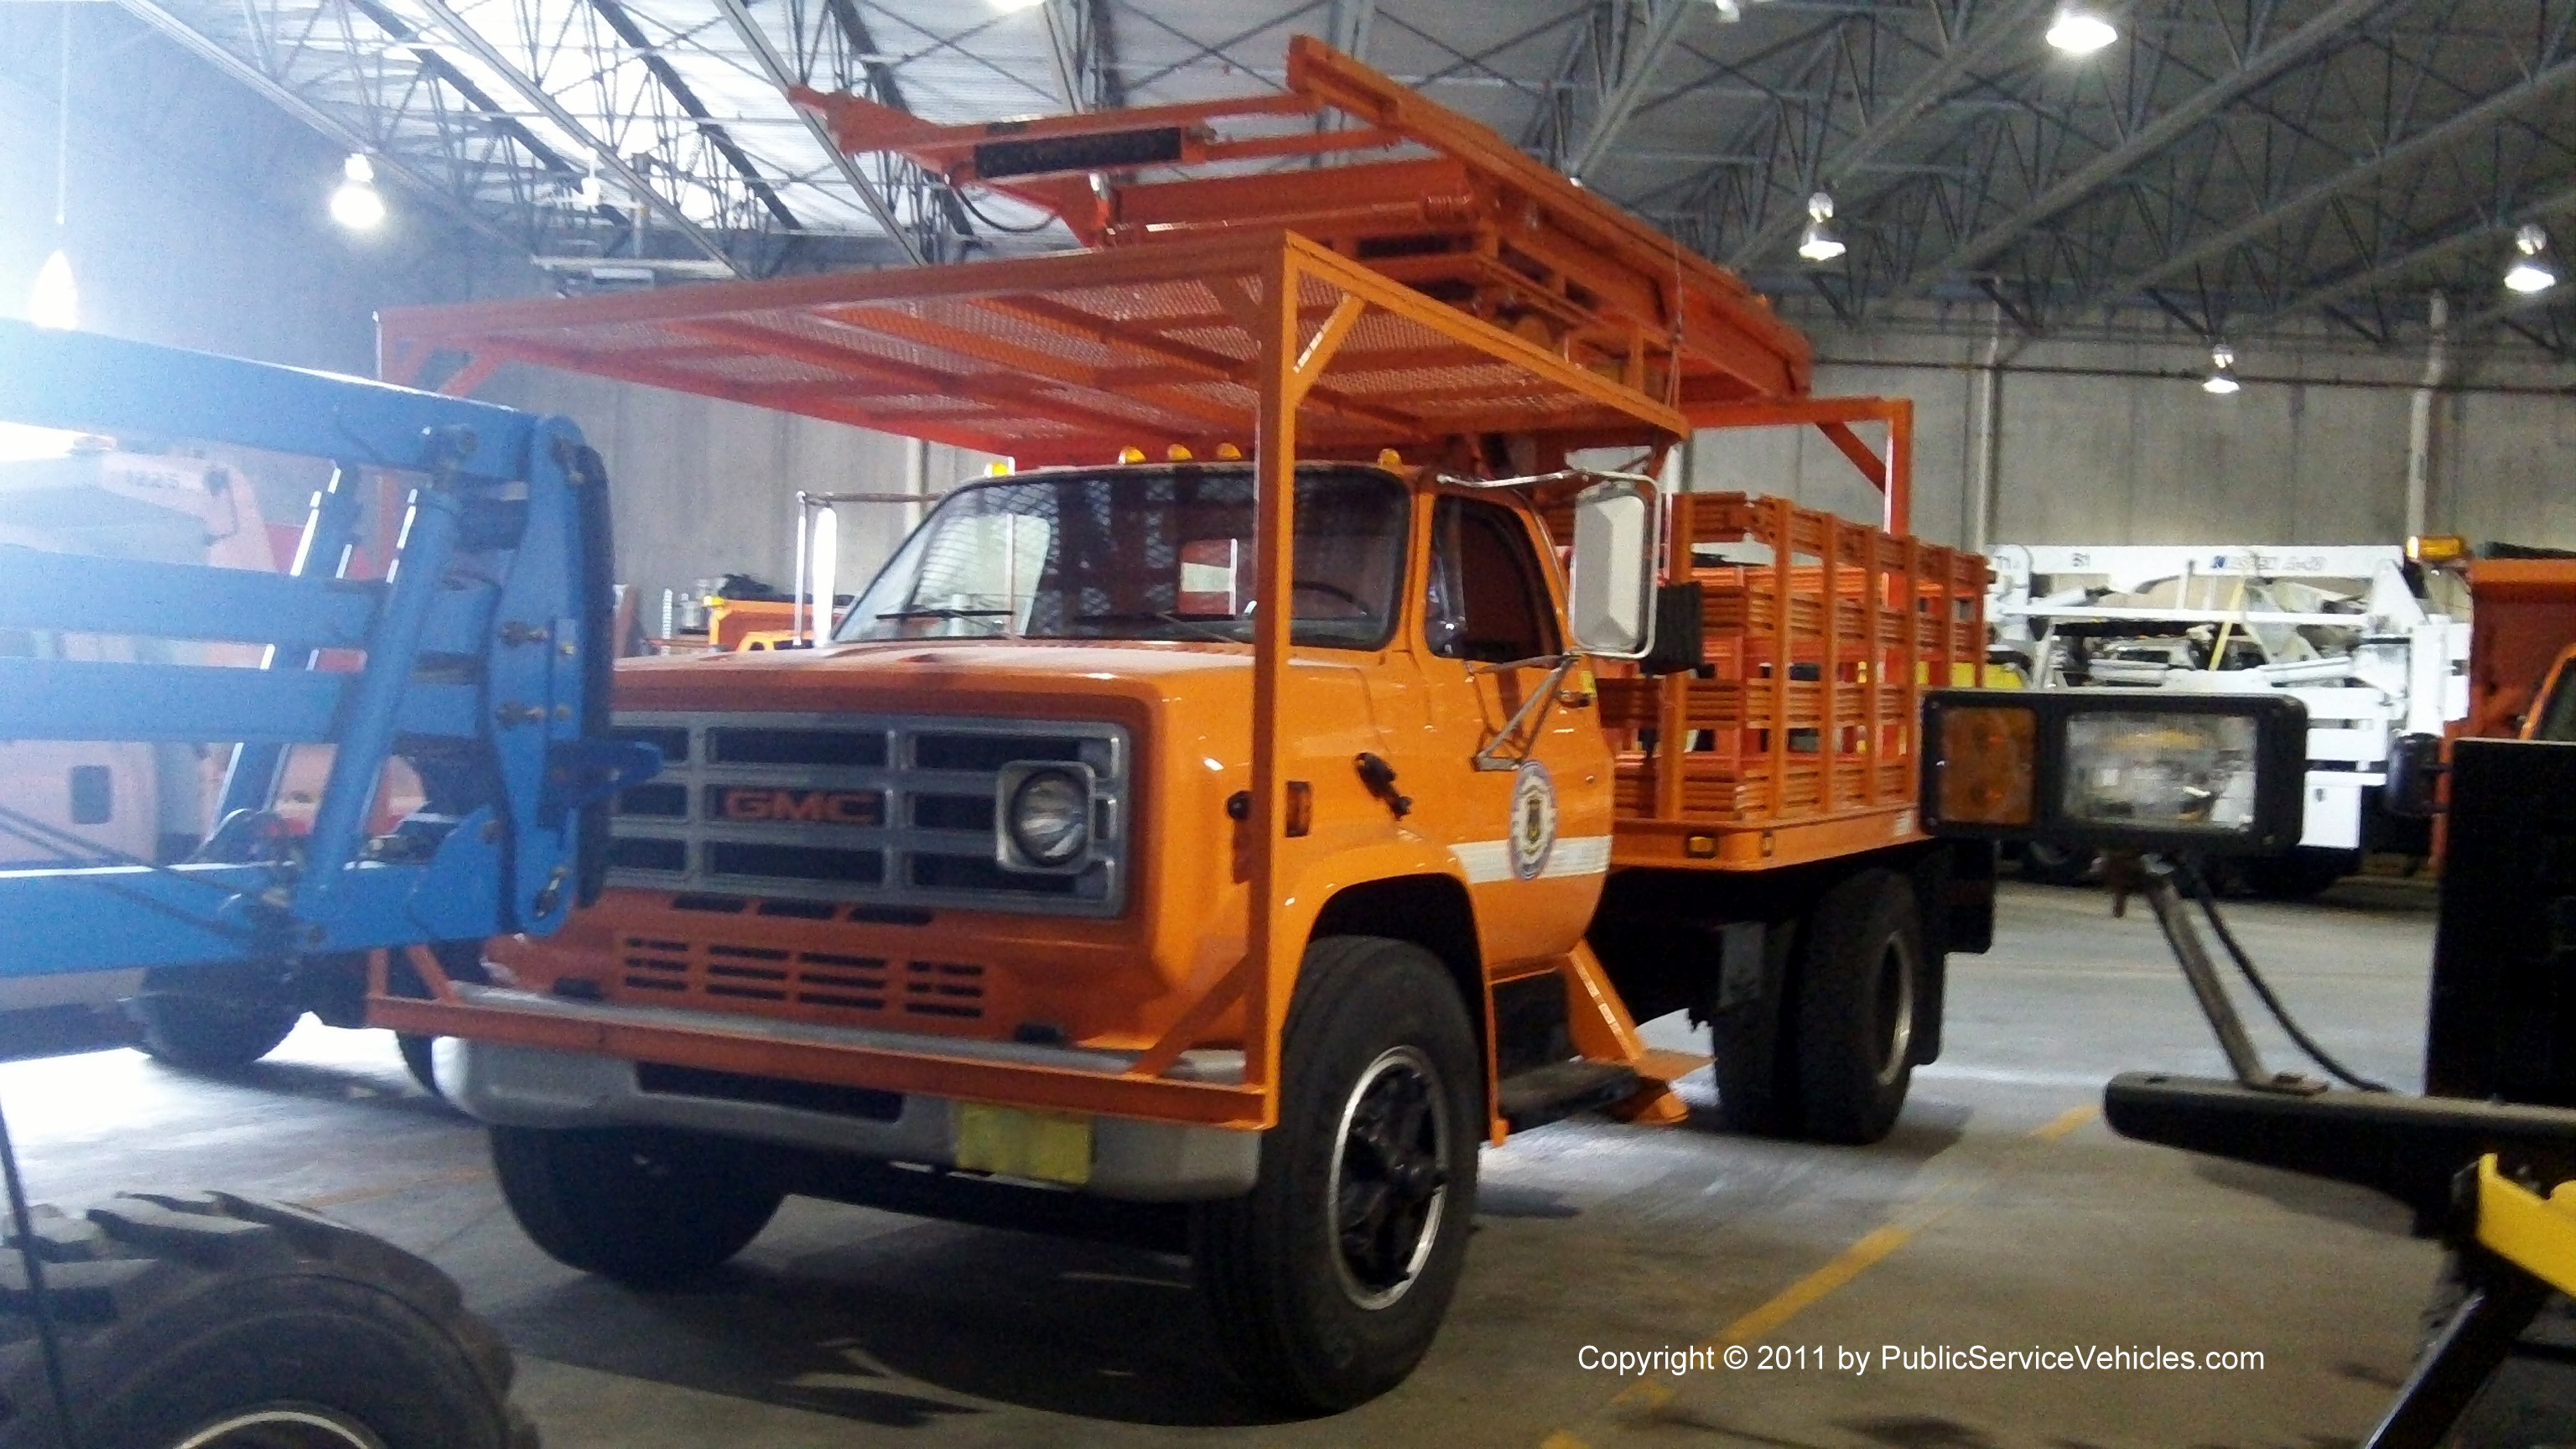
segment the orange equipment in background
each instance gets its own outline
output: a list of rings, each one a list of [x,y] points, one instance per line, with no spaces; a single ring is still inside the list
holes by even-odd
[[[2560,655],[2576,638],[2576,558],[2492,557],[2473,560],[2466,568],[2472,603],[2468,714],[2452,737],[2521,738],[2527,716]]]

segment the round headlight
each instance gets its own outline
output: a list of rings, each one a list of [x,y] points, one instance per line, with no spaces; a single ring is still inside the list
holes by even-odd
[[[1050,770],[1033,773],[1012,791],[1006,824],[1018,852],[1031,863],[1048,867],[1064,866],[1079,856],[1088,844],[1090,797],[1085,783],[1069,771]]]

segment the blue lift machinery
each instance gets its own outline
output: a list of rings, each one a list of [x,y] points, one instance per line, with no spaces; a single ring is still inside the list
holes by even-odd
[[[552,933],[597,886],[607,797],[660,767],[652,749],[607,738],[612,560],[605,470],[570,421],[335,376],[0,321],[0,420],[160,447],[175,443],[298,456],[329,465],[288,574],[0,548],[0,628],[39,638],[114,636],[266,646],[261,667],[110,661],[39,649],[0,659],[0,738],[233,745],[215,830],[188,860],[153,861],[107,853],[15,808],[0,808],[0,830],[69,865],[0,872],[0,975],[152,969],[220,984],[292,978],[355,1003],[398,987],[388,963],[421,946],[464,966],[491,935]],[[505,1407],[507,1356],[429,1265],[300,1210],[204,1192],[123,1196],[76,1219],[27,1205],[2,1132],[14,1253],[0,1272],[0,1447],[286,1443],[258,1432],[323,1429],[294,1443],[525,1446],[534,1433]],[[397,551],[382,581],[344,578],[370,496],[390,481],[405,503]],[[289,831],[272,808],[286,749],[327,744],[334,754],[308,831]],[[381,780],[396,757],[418,773],[424,803],[387,834],[369,829]],[[282,1377],[214,1371],[232,1353]],[[325,650],[361,654],[356,670],[320,668]]]

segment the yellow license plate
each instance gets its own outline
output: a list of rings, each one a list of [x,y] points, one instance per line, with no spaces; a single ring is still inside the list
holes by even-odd
[[[956,1110],[956,1165],[959,1169],[1075,1186],[1087,1184],[1092,1170],[1092,1124],[1088,1117],[1038,1112],[974,1103],[958,1103]]]

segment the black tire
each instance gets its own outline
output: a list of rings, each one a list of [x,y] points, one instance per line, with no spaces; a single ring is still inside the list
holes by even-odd
[[[1763,973],[1758,994],[1721,1008],[1716,1005],[1718,970],[1711,970],[1711,1004],[1705,1012],[1711,1031],[1714,1078],[1720,1119],[1731,1130],[1752,1135],[1787,1136],[1799,1132],[1802,1121],[1798,1080],[1788,1029],[1792,1012],[1790,972],[1799,932],[1796,921],[1770,922],[1765,931]]]
[[[139,1047],[157,1059],[178,1068],[213,1073],[239,1072],[275,1049],[300,1021],[302,1009],[276,1000],[269,983],[210,969],[147,973],[143,991],[124,1005],[136,1029]]]
[[[395,1032],[397,1050],[408,1072],[420,1086],[432,1096],[444,1100],[444,1093],[437,1083],[434,1067],[434,1047],[437,1037],[417,1033]]]
[[[1856,873],[1825,892],[1809,915],[1793,999],[1803,1134],[1818,1141],[1858,1144],[1879,1141],[1894,1127],[1910,1085],[1915,1014],[1924,974],[1924,948],[1914,893],[1906,877],[1883,869]]]
[[[2241,877],[2249,891],[2264,899],[2278,901],[2310,900],[2359,868],[2359,858],[2356,852],[2302,846],[2282,856],[2244,860],[2240,865]]]
[[[267,1445],[401,1449],[536,1449],[536,1428],[506,1402],[513,1369],[510,1352],[490,1328],[464,1311],[457,1288],[443,1272],[405,1251],[305,1210],[218,1194],[121,1195],[77,1218],[39,1207],[34,1226],[61,1340],[77,1442],[100,1449],[163,1449],[189,1442],[220,1449]],[[58,1443],[51,1396],[12,1237],[7,1288],[0,1296],[0,1449],[51,1449]]]
[[[475,940],[436,942],[426,948],[436,959],[440,970],[452,981],[476,984],[490,984],[490,976],[482,958],[482,942]],[[435,1078],[433,1049],[436,1036],[396,1032],[397,1047],[408,1072],[429,1095],[444,1100],[444,1095]],[[407,951],[396,951],[390,964],[388,987],[394,996],[428,1000],[432,994]]]
[[[1486,1127],[1479,1055],[1463,1002],[1440,961],[1418,946],[1383,938],[1352,936],[1321,939],[1306,950],[1284,1030],[1279,1124],[1264,1136],[1256,1185],[1242,1198],[1200,1205],[1192,1215],[1192,1265],[1226,1368],[1246,1391],[1296,1412],[1330,1413],[1365,1402],[1402,1382],[1428,1350],[1458,1285],[1474,1210],[1478,1149]]]
[[[2020,874],[2023,879],[2037,883],[2065,887],[2075,887],[2092,883],[2098,878],[2100,859],[2099,852],[2056,846],[2037,841],[2026,841],[2020,847]]]
[[[733,1257],[763,1230],[786,1197],[762,1147],[733,1139],[655,1128],[538,1129],[496,1126],[491,1129],[492,1154],[501,1191],[522,1229],[546,1254],[567,1265],[638,1287],[664,1286],[696,1278]]]

